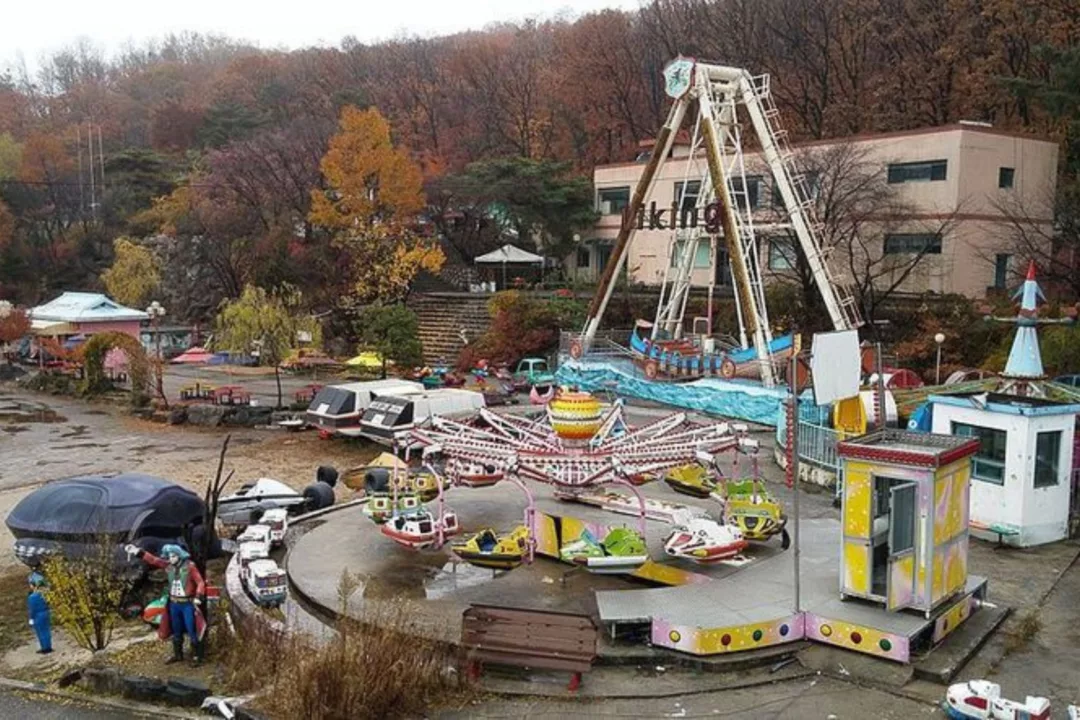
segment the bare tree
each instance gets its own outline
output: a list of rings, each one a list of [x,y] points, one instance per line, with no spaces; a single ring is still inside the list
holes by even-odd
[[[916,210],[901,197],[896,187],[887,183],[884,164],[858,143],[847,142],[804,151],[798,163],[807,179],[806,188],[817,204],[817,213],[822,227],[818,239],[823,250],[857,297],[865,319],[872,328],[882,306],[896,295],[914,290],[912,281],[915,274],[929,278],[947,271],[929,260],[941,251],[941,240],[954,225],[956,211],[930,221],[913,219]],[[770,249],[770,267],[781,280],[793,284],[799,289],[806,327],[814,327],[825,314],[815,281],[805,257],[797,243],[773,238]],[[886,235],[907,235],[912,241],[908,247],[887,247]]]
[[[995,244],[981,256],[989,263],[995,262],[991,254],[1004,253],[1012,255],[1021,261],[1012,265],[1013,274],[1023,273],[1030,261],[1034,261],[1039,271],[1040,280],[1046,288],[1080,298],[1080,183],[1066,183],[1055,192],[1048,186],[1033,196],[1013,195],[993,203],[1003,220]]]

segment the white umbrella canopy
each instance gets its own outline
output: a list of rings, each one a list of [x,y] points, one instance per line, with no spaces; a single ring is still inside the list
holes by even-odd
[[[493,251],[477,257],[473,260],[477,264],[541,264],[545,261],[542,256],[526,251],[509,244],[507,244]]]
[[[477,257],[473,260],[475,264],[502,265],[502,273],[503,287],[506,288],[506,268],[507,264],[516,265],[538,265],[543,266],[546,258],[521,249],[510,244],[506,244],[493,251]]]

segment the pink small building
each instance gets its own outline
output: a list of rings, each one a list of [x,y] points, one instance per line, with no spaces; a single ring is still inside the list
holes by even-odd
[[[123,332],[139,340],[141,324],[150,318],[144,311],[126,307],[99,293],[64,292],[61,296],[45,304],[30,309],[33,332],[38,335],[64,337],[81,334],[87,335],[104,332]]]

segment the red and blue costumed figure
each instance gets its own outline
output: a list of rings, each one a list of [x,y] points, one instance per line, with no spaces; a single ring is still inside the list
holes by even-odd
[[[29,624],[33,628],[39,644],[38,654],[47,654],[52,652],[51,633],[51,613],[46,599],[42,591],[45,585],[45,579],[40,573],[34,572],[29,577],[29,583],[30,589],[27,600]]]
[[[173,655],[166,663],[183,661],[183,642],[185,633],[190,637],[195,664],[201,664],[204,654],[203,640],[206,626],[201,609],[202,599],[205,595],[205,584],[202,576],[186,550],[176,544],[167,544],[162,547],[162,558],[132,545],[125,548],[130,556],[136,556],[150,566],[165,569],[168,580],[168,604],[158,629],[159,638],[166,639],[171,635],[173,644]]]

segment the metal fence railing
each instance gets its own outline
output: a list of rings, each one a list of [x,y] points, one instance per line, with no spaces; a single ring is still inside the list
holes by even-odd
[[[837,443],[841,440],[841,434],[836,430],[820,425],[800,420],[797,443],[800,462],[807,462],[835,472],[839,472],[839,464],[836,448]],[[785,446],[787,442],[787,429],[785,424],[781,423],[777,429],[776,438],[779,446]]]

